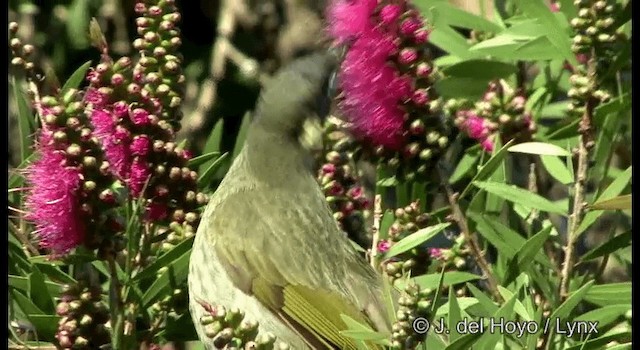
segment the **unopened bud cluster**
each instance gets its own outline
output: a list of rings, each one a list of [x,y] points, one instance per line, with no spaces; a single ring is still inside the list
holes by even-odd
[[[414,331],[413,324],[417,317],[428,319],[431,303],[433,296],[433,291],[428,289],[421,289],[416,283],[408,283],[398,300],[398,307],[396,316],[397,320],[392,326],[391,350],[402,350],[415,349],[421,341],[425,340],[426,334],[419,334]]]
[[[21,40],[17,37],[17,33],[19,29],[19,25],[15,22],[11,22],[9,25],[9,45],[11,49],[12,58],[11,63],[13,66],[22,68],[28,73],[32,72],[34,68],[34,64],[31,60],[33,54],[35,50],[34,46],[30,44],[23,44]]]
[[[495,134],[499,134],[503,142],[507,142],[513,139],[517,142],[528,142],[537,129],[530,112],[526,108],[527,98],[524,93],[513,88],[505,81],[501,80],[490,82],[486,92],[481,100],[474,102],[466,100],[448,100],[445,106],[447,113],[453,120],[455,125],[469,137],[477,141],[485,151],[489,152],[493,151]]]
[[[609,101],[611,96],[607,90],[601,87],[597,81],[609,68],[614,50],[615,45],[624,41],[623,35],[617,31],[614,25],[616,23],[615,19],[619,11],[616,1],[597,0],[576,0],[574,3],[578,9],[578,16],[571,20],[571,25],[574,30],[572,49],[574,53],[585,57],[583,64],[572,69],[572,74],[569,79],[571,86],[566,95],[571,99],[567,109],[570,116],[579,117],[585,113],[588,101],[592,101],[596,104]],[[587,66],[591,60],[594,67],[590,73]]]
[[[83,281],[79,281],[75,284],[65,285],[61,293],[60,301],[56,308],[57,315],[62,317],[58,324],[58,329],[55,336],[61,349],[97,349],[110,342],[110,335],[105,325],[109,319],[109,311],[105,303],[102,302],[101,289],[98,287],[88,287]]]
[[[357,146],[354,140],[344,133],[332,119],[328,119],[326,123],[324,140],[325,150],[321,155],[323,158],[320,162],[317,178],[336,220],[343,231],[354,241],[369,247],[370,239],[366,223],[370,214],[371,202],[366,196],[354,163],[353,154]]]
[[[570,23],[575,32],[573,39],[572,50],[577,54],[582,53],[591,54],[591,50],[595,49],[596,55],[600,55],[602,50],[607,50],[622,38],[616,31],[615,24],[615,19],[618,12],[618,5],[616,1],[612,0],[575,0],[574,4],[578,10],[577,17],[573,18]]]
[[[145,198],[146,219],[155,222],[168,222],[176,230],[172,236],[172,245],[194,232],[200,219],[199,210],[207,201],[207,196],[197,190],[198,174],[187,166],[192,154],[175,143],[175,134],[179,130],[184,79],[181,69],[182,58],[178,51],[181,44],[177,24],[180,18],[173,0],[139,1],[134,8],[139,16],[136,20],[139,37],[133,42],[141,57],[135,62],[125,56],[114,62],[109,56],[103,54],[102,61],[89,75],[90,86],[88,99],[93,108],[92,121],[100,132],[100,138],[107,155],[115,165],[114,171],[127,185],[132,196]]]
[[[381,253],[387,251],[392,245],[409,236],[417,231],[426,227],[433,223],[429,214],[421,212],[418,201],[414,201],[405,207],[396,209],[394,213],[395,220],[389,228],[388,233],[389,239],[380,241],[378,245],[378,249]],[[386,274],[393,278],[399,278],[404,274],[410,272],[412,276],[416,276],[426,273],[432,261],[428,248],[424,245],[420,245],[412,249],[395,257],[384,263],[384,269]]]
[[[200,322],[204,327],[205,333],[207,337],[211,338],[216,349],[273,350],[271,349],[284,350],[291,349],[288,345],[281,342],[277,342],[276,336],[268,332],[259,334],[259,326],[258,322],[247,320],[245,318],[244,312],[236,308],[228,310],[221,305],[215,306],[204,304],[203,305],[208,314],[200,318]]]
[[[429,253],[432,258],[435,270],[440,271],[443,269],[461,271],[468,270],[467,258],[470,257],[466,246],[466,242],[463,236],[460,235],[455,238],[451,247],[449,248],[429,248]]]

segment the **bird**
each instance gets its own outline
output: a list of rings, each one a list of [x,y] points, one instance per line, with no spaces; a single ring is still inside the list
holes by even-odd
[[[357,349],[360,344],[340,332],[348,328],[341,313],[381,333],[389,334],[391,328],[389,312],[384,295],[383,279],[356,249],[339,227],[313,173],[312,151],[305,135],[309,136],[309,125],[319,125],[328,114],[332,98],[328,92],[339,63],[337,55],[329,50],[322,50],[296,59],[282,68],[266,82],[258,98],[244,145],[205,208],[193,244],[188,271],[189,309],[199,338],[208,350],[216,348],[199,320],[208,313],[206,305],[221,305],[243,311],[245,318],[259,322],[259,332],[270,332],[294,349]]]

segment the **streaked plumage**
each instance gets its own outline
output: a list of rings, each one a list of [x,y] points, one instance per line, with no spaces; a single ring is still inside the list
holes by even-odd
[[[329,75],[337,63],[331,54],[315,54],[298,60],[282,70],[270,81],[261,95],[244,147],[208,204],[194,242],[189,271],[190,308],[200,339],[207,340],[198,322],[204,311],[198,301],[241,308],[249,319],[260,321],[260,332],[270,331],[295,349],[326,348],[326,344],[345,349],[354,348],[349,340],[337,332],[343,326],[339,312],[373,325],[382,331],[388,331],[379,277],[357,253],[340,230],[308,165],[309,153],[299,142],[305,119],[316,118]]]

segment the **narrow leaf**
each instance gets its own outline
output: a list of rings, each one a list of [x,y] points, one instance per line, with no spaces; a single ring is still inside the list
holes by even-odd
[[[560,147],[553,144],[540,142],[525,142],[510,147],[508,151],[512,152],[532,154],[542,155],[563,156],[569,156],[572,154],[564,149]]]
[[[627,195],[624,195],[596,202],[590,206],[591,209],[600,210],[627,210],[631,209],[631,205],[632,201],[631,194]]]
[[[387,259],[396,256],[418,246],[436,236],[440,232],[450,225],[450,223],[441,223],[420,230],[406,237],[395,244],[387,251],[385,255],[385,259]]]
[[[87,72],[91,65],[92,61],[87,61],[77,69],[72,74],[67,81],[66,81],[61,89],[60,96],[64,96],[67,91],[71,89],[78,89],[85,78]]]
[[[543,197],[539,195],[515,186],[494,182],[482,182],[476,181],[472,183],[477,187],[512,202],[527,206],[527,207],[537,209],[551,213],[566,214],[567,210]]]

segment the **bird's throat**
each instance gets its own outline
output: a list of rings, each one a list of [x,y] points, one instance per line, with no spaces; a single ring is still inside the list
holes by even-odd
[[[272,184],[286,186],[288,179],[304,177],[306,179],[312,176],[312,155],[301,145],[296,137],[292,135],[285,135],[258,128],[254,128],[249,130],[247,137],[247,142],[244,150],[249,169],[257,179]]]

